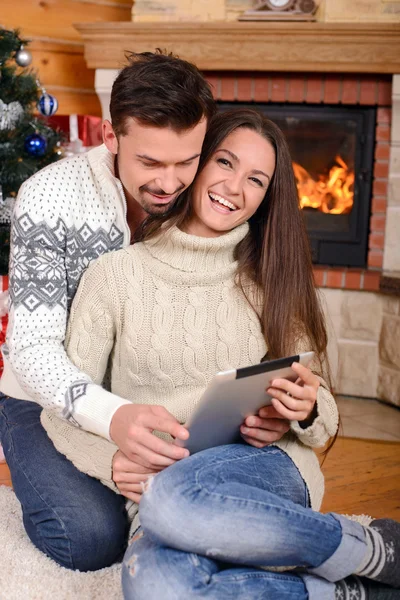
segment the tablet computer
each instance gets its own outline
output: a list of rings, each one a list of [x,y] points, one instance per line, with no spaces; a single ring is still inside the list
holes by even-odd
[[[251,366],[217,373],[208,386],[191,416],[185,425],[190,433],[189,439],[184,441],[176,440],[177,445],[188,448],[191,454],[205,449],[225,444],[233,443],[240,440],[240,427],[246,417],[257,413],[261,407],[271,404],[271,397],[266,391],[273,379],[284,378],[295,382],[299,376],[291,369],[292,362],[298,362],[306,367],[314,356],[314,351],[271,361],[267,361]]]

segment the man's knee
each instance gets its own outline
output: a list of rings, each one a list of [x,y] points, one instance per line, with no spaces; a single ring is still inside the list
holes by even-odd
[[[24,524],[28,535],[36,547],[65,568],[82,571],[94,571],[108,566],[121,559],[126,546],[128,527],[126,515],[123,511],[112,512],[95,510],[80,511],[78,510],[53,512],[52,516],[33,522],[32,518],[24,513]]]
[[[118,561],[122,560],[123,554],[126,548],[128,535],[129,525],[125,511],[118,511],[112,514],[106,511],[99,517],[98,512],[94,514],[86,514],[91,524],[83,528],[75,529],[71,538],[71,550],[74,568],[83,571],[92,571],[107,567]]]

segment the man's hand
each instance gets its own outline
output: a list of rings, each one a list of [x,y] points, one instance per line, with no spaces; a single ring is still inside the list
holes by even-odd
[[[139,504],[143,491],[142,486],[150,476],[154,475],[164,469],[160,466],[158,470],[151,470],[134,461],[129,460],[119,449],[113,457],[113,480],[121,494],[127,498]]]
[[[289,429],[289,422],[280,414],[276,410],[273,406],[267,406],[260,409],[257,415],[247,417],[240,429],[242,437],[248,444],[258,448],[262,448],[270,444],[279,440]]]
[[[159,406],[129,404],[121,406],[115,413],[112,419],[110,427],[110,437],[128,459],[147,468],[153,472],[170,465],[189,455],[189,451],[156,437],[152,432],[155,430],[169,434],[174,438],[184,440],[189,437],[189,432],[178,422],[176,418],[163,407]]]

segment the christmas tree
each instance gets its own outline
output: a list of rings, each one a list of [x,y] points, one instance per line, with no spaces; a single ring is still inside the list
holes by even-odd
[[[32,59],[30,52],[25,49],[29,42],[20,38],[18,31],[0,29],[0,275],[6,275],[8,268],[10,226],[13,204],[22,183],[39,170],[60,158],[63,153],[60,146],[61,138],[59,133],[47,125],[45,117],[54,114],[57,109],[57,101],[40,85],[34,72],[28,68]],[[34,116],[35,108],[42,115]]]

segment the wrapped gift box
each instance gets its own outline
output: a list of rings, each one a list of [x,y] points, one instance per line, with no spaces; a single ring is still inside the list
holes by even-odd
[[[74,144],[78,141],[82,142],[83,148],[87,149],[102,144],[102,121],[101,117],[86,115],[78,115],[74,114],[70,115],[58,115],[58,114],[45,119],[49,126],[60,130],[65,134],[68,139],[70,144]]]
[[[0,349],[5,340],[5,338],[8,320],[8,316],[5,312],[5,295],[3,295],[8,289],[8,276],[0,276]],[[3,359],[0,351],[0,378],[3,370]]]

